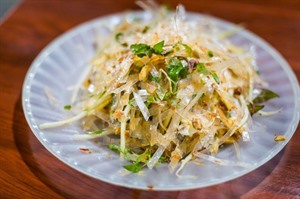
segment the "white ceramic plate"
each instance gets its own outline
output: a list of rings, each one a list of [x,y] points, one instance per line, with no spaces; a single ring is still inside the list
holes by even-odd
[[[282,108],[281,112],[275,116],[267,117],[254,116],[254,121],[259,121],[259,125],[254,126],[254,132],[250,133],[251,141],[246,143],[240,142],[241,161],[251,164],[251,168],[245,168],[233,166],[224,166],[206,162],[201,166],[191,163],[187,165],[181,175],[194,175],[195,179],[185,178],[179,178],[169,172],[167,165],[162,165],[152,170],[146,169],[138,174],[126,173],[122,167],[125,163],[120,160],[117,155],[110,151],[99,143],[87,141],[73,141],[72,136],[82,131],[77,123],[59,128],[43,130],[39,129],[38,125],[45,122],[56,121],[67,117],[69,113],[63,110],[63,105],[68,104],[71,93],[67,88],[75,84],[83,69],[95,53],[94,44],[97,37],[108,33],[107,27],[112,27],[119,23],[123,14],[118,14],[96,19],[81,25],[67,32],[55,40],[43,50],[33,62],[27,74],[23,88],[23,107],[26,118],[33,132],[40,142],[56,157],[71,167],[87,175],[106,182],[122,186],[141,189],[147,189],[151,187],[156,190],[182,190],[203,187],[220,183],[236,178],[253,170],[265,163],[277,154],[287,143],[294,133],[299,121],[299,85],[295,76],[286,61],[269,45],[261,39],[248,31],[243,30],[231,37],[232,42],[243,47],[255,46],[257,54],[257,61],[262,76],[270,85],[270,89],[282,96],[269,102],[267,106],[273,109]],[[216,157],[232,160],[237,160],[233,147],[225,147]],[[215,18],[204,16],[224,29],[233,28],[233,24]],[[44,92],[45,87],[49,89],[60,104],[54,107],[49,101]],[[282,134],[286,135],[286,141],[278,143],[274,141],[274,134]],[[145,13],[137,12],[129,14],[143,19],[149,17]],[[187,18],[203,18],[204,15],[189,13]],[[94,153],[88,154],[81,152],[79,148],[88,148]]]

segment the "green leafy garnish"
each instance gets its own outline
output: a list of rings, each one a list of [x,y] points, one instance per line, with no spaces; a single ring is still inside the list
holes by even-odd
[[[158,82],[161,80],[161,76],[154,76],[150,73],[149,77],[147,78],[151,81]]]
[[[216,73],[211,73],[212,76],[217,84],[221,83],[220,82],[218,77]]]
[[[146,33],[150,28],[149,26],[145,26],[142,32],[142,33]]]
[[[139,172],[145,165],[146,167],[146,164],[151,157],[151,152],[150,154],[149,150],[146,150],[145,152],[139,155],[134,163],[127,165],[123,166],[123,168],[127,169],[127,170],[132,172],[135,173]]]
[[[148,97],[146,102],[150,104],[151,103],[155,101],[155,100],[154,96],[150,96]]]
[[[173,96],[174,95],[170,92],[166,92],[164,97],[163,100],[167,100],[172,98]]]
[[[65,105],[64,108],[64,110],[71,110],[72,106],[70,105]]]
[[[188,57],[192,57],[193,53],[192,48],[186,44],[185,44],[180,41],[181,42],[177,42],[174,46],[173,48],[177,49],[175,50],[180,50],[181,49],[180,46],[184,47],[184,48],[186,52]]]
[[[100,134],[105,130],[97,130],[95,131],[89,132],[89,134],[95,135],[96,134]]]
[[[120,146],[119,146],[115,144],[110,144],[109,143],[108,148],[113,151],[118,153],[122,152]]]
[[[161,54],[163,52],[164,40],[154,45],[153,48],[155,54]]]
[[[143,43],[137,44],[133,44],[130,46],[130,50],[139,57],[141,58],[145,56],[151,57],[153,53],[155,54],[162,55],[163,51],[164,41],[161,41],[153,46],[153,49],[152,47],[148,45]]]
[[[146,56],[151,57],[153,53],[153,50],[149,45],[141,43],[139,44],[134,44],[130,46],[130,50],[139,57],[141,58],[142,57]]]
[[[151,158],[151,154],[150,154],[149,150],[146,150],[146,151],[138,156],[135,162],[136,163],[142,163],[140,162],[144,163],[148,163],[146,162]]]
[[[122,42],[122,39],[124,35],[122,32],[120,32],[115,35],[115,40],[123,46],[126,47],[128,46],[128,44],[124,42]]]
[[[211,74],[210,73],[210,71],[205,67],[204,63],[198,63],[196,66],[197,71],[202,74],[205,75]]]
[[[262,89],[259,95],[254,98],[253,102],[248,104],[248,109],[251,115],[251,116],[256,113],[260,110],[264,108],[264,105],[261,104],[264,103],[271,99],[279,97],[279,95],[267,89]]]
[[[142,170],[143,166],[143,164],[142,164],[138,162],[139,163],[135,163],[123,166],[123,168],[124,168],[129,171],[135,173],[136,173]]]
[[[166,67],[166,71],[168,75],[173,81],[177,82],[179,77],[184,78],[185,78],[187,74],[187,70],[186,67],[184,67],[181,61],[177,58],[172,57],[169,61]]]
[[[256,113],[260,110],[264,108],[264,105],[255,104],[251,103],[248,104],[248,109],[250,113],[251,116]]]
[[[148,96],[147,101],[146,100],[145,104],[148,108],[150,104],[154,102],[155,102],[155,97],[153,96]]]
[[[191,57],[193,53],[192,48],[187,45],[188,44],[181,43],[182,47],[183,45],[189,57],[190,56]]]
[[[120,39],[123,35],[124,34],[120,32],[115,35],[115,40],[118,42],[120,42]]]
[[[263,103],[271,99],[279,97],[279,95],[267,89],[262,89],[260,93],[253,101],[254,104]]]
[[[131,151],[127,148],[124,149],[124,151],[122,151],[119,145],[113,144],[109,144],[108,147],[109,149],[115,152],[124,154],[125,155]]]
[[[158,163],[163,163],[167,162],[167,158],[163,156],[161,156],[158,161]]]
[[[106,90],[105,90],[99,94],[98,93],[98,97],[99,99],[103,97],[106,92]]]
[[[134,101],[135,103],[135,98],[133,98],[129,100],[129,104],[132,105],[133,105]]]
[[[205,75],[211,75],[217,84],[221,83],[220,82],[220,81],[216,73],[210,71],[205,67],[204,63],[198,63],[196,66],[197,71],[202,74]]]
[[[210,58],[214,56],[213,52],[209,50],[208,53],[208,55]]]

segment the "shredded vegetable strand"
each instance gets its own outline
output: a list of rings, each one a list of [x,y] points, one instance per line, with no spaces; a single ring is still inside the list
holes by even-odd
[[[237,161],[223,160],[225,159],[216,158],[216,157],[197,152],[198,153],[194,153],[195,156],[206,160],[220,165],[231,166],[237,166],[247,168],[252,168],[252,165],[248,163]]]
[[[92,110],[100,105],[101,105],[108,95],[105,95],[97,101],[90,109],[82,112],[68,119],[63,120],[55,122],[45,123],[41,124],[39,127],[42,129],[53,128],[62,126],[68,124],[72,123],[81,119],[88,115],[89,111],[93,111]]]
[[[179,174],[180,172],[184,167],[192,158],[193,157],[192,154],[189,154],[188,156],[181,161],[181,164],[179,168],[177,169],[176,174],[177,176],[181,176]]]
[[[126,136],[125,134],[126,128],[127,116],[130,110],[130,107],[131,106],[127,105],[124,111],[124,119],[125,120],[121,121],[121,126],[120,141],[120,146],[121,152],[125,151]],[[120,153],[121,157],[123,156],[123,153]]]
[[[148,121],[148,120],[150,116],[149,110],[148,109],[144,103],[143,100],[140,95],[135,92],[133,92],[134,97],[136,101],[137,105],[139,108],[145,120]]]
[[[113,133],[112,131],[104,131],[100,134],[77,134],[73,136],[73,139],[76,140],[87,140],[96,139],[102,137],[107,136]]]
[[[167,130],[162,121],[161,116],[161,107],[159,107],[158,110],[158,115],[159,123],[163,130],[166,131],[167,131]]]
[[[53,128],[62,126],[79,120],[83,118],[87,115],[87,112],[85,111],[83,112],[82,112],[71,118],[64,120],[58,121],[56,122],[44,123],[39,126],[41,130],[42,129]]]

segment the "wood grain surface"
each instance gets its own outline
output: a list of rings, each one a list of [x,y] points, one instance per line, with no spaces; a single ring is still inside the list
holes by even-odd
[[[0,161],[0,198],[114,198],[118,199],[139,198],[154,199],[175,198],[263,198],[300,198],[300,130],[299,126],[290,142],[281,152],[263,166],[244,176],[228,182],[214,186],[186,191],[178,191],[168,192],[135,190],[116,186],[102,182],[75,171],[57,159],[42,146],[32,133],[24,117],[21,101],[22,96],[21,89],[26,72],[34,59],[42,49],[56,37],[75,26],[90,19],[130,9],[138,9],[134,1],[124,0],[23,0],[16,9],[2,20],[0,26]],[[249,0],[208,0],[181,0],[189,11],[201,12],[236,23],[243,23],[248,29],[264,39],[279,51],[290,64],[299,81],[300,78],[300,0],[277,0],[271,1]],[[165,1],[174,7],[181,2],[176,0]]]

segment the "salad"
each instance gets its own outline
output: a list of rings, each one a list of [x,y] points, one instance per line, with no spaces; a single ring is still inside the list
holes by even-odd
[[[76,135],[73,139],[82,140],[109,138],[108,148],[120,154],[120,158],[130,161],[124,168],[134,173],[138,172],[144,167],[151,169],[157,165],[167,163],[171,171],[180,171],[186,163],[198,158],[202,158],[219,163],[223,162],[214,157],[222,146],[233,144],[238,151],[238,140],[249,141],[249,126],[252,115],[258,112],[262,114],[274,114],[261,111],[265,102],[279,96],[275,93],[266,89],[267,85],[259,76],[258,68],[255,62],[255,50],[251,48],[247,50],[238,47],[230,43],[226,38],[240,29],[229,31],[220,31],[217,27],[205,20],[185,20],[185,12],[183,6],[179,5],[174,13],[156,5],[152,2],[138,2],[151,15],[151,19],[147,22],[126,17],[107,37],[99,39],[98,51],[88,67],[83,79],[78,80],[79,84],[74,90],[70,105],[63,108],[77,112],[73,117],[60,121],[41,124],[40,129],[60,127],[76,121],[81,120],[84,133]],[[247,166],[240,162],[239,166]]]

